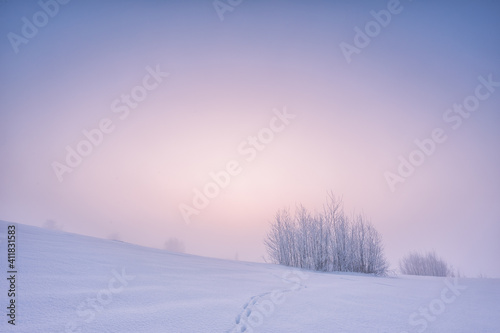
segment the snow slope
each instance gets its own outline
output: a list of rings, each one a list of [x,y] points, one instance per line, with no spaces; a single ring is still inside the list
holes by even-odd
[[[7,293],[9,287],[6,248],[7,222],[0,221],[0,266],[2,277],[0,281],[0,302],[2,310],[0,332],[135,332],[330,332],[500,332],[500,279],[451,279],[424,277],[378,277],[355,274],[315,273],[275,265],[222,260],[175,253],[118,242],[16,224],[16,261],[18,272],[16,278],[16,326],[8,324],[7,308],[9,300]]]

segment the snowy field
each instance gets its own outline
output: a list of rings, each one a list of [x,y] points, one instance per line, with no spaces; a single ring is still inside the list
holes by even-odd
[[[8,323],[9,281],[6,240],[8,223],[0,221],[2,278],[0,284],[2,311],[0,332],[46,333],[65,332],[184,332],[188,333],[205,332],[386,332],[394,333],[409,332],[500,332],[500,279],[453,279],[405,276],[393,277],[378,277],[355,274],[315,273],[275,265],[222,260],[175,253],[128,244],[17,224],[16,235],[15,326]]]

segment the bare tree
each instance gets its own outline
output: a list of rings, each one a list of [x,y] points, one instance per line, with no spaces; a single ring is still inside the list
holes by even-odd
[[[452,266],[448,264],[444,260],[440,258],[436,255],[435,251],[425,253],[424,255],[417,252],[411,252],[400,260],[399,265],[400,270],[402,274],[413,275],[438,276],[454,276],[454,272]]]
[[[330,193],[322,213],[312,214],[304,207],[300,205],[296,208],[294,217],[287,209],[276,212],[275,220],[271,223],[269,233],[264,241],[270,260],[276,263],[285,265],[321,271],[346,271],[378,274],[382,275],[386,273],[388,266],[383,253],[381,237],[374,227],[361,215],[351,219],[344,215],[342,201]]]
[[[367,223],[367,237],[366,241],[367,247],[366,256],[367,254],[366,261],[367,265],[366,272],[372,272],[379,275],[386,274],[389,266],[383,252],[383,248],[382,239],[380,235],[371,223]]]
[[[174,237],[170,237],[164,244],[164,249],[173,252],[184,253],[185,251],[185,247],[184,243],[180,240]]]
[[[48,219],[44,222],[43,226],[44,228],[52,230],[63,230],[63,225],[59,223],[54,220],[50,219]]]
[[[106,237],[107,239],[115,241],[122,241],[119,233],[117,232],[111,232],[113,233],[109,233]]]

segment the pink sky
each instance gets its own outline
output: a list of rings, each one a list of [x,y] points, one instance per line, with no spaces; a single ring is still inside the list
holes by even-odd
[[[224,13],[222,22],[210,1],[176,2],[133,1],[119,2],[75,1],[58,5],[58,11],[25,43],[13,46],[8,33],[23,35],[23,16],[30,20],[42,9],[36,1],[0,3],[0,26],[5,37],[0,45],[0,152],[3,159],[0,168],[0,219],[40,226],[53,219],[62,230],[106,238],[115,233],[124,241],[160,248],[172,236],[184,241],[188,253],[260,262],[265,253],[262,242],[275,211],[301,203],[312,210],[320,209],[328,190],[344,198],[346,210],[364,212],[383,236],[387,256],[394,267],[400,257],[412,250],[434,250],[469,276],[481,274],[499,277],[500,195],[499,111],[500,87],[483,85],[484,80],[500,82],[498,4],[494,1],[464,2],[402,1],[389,23],[347,62],[340,46],[343,42],[355,46],[355,26],[364,29],[374,18],[370,11],[388,10],[388,1],[354,4],[350,1],[245,1]],[[180,204],[192,205],[193,191],[212,181],[210,173],[226,170],[229,161],[236,161],[241,169],[187,225],[179,209]],[[392,192],[384,176],[386,172],[397,173],[400,155],[407,159],[418,148],[413,141],[430,138],[437,127],[447,136],[411,175]],[[66,164],[66,147],[86,149],[84,132],[98,128],[109,133],[95,134],[90,153],[59,182],[52,163]],[[456,129],[442,116],[474,94],[482,83],[481,94],[489,93]],[[295,117],[286,124],[272,120],[284,109]],[[262,147],[250,137],[268,138],[270,128],[274,137]]]

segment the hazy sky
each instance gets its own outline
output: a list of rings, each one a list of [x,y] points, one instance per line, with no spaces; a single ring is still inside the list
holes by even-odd
[[[192,254],[262,262],[265,251],[262,242],[276,210],[301,203],[312,210],[320,209],[329,189],[344,199],[346,209],[365,213],[382,234],[387,256],[393,265],[410,250],[434,250],[467,275],[500,276],[500,130],[500,5],[499,1],[392,1],[241,1],[235,0],[213,1],[120,1],[46,0],[38,1],[0,1],[1,42],[0,47],[0,219],[39,226],[52,225],[67,231],[162,248],[168,239],[178,238]],[[193,207],[196,190],[209,191],[208,206],[192,213],[187,224],[179,208]],[[224,188],[212,183],[211,172],[217,173]],[[411,172],[400,157],[419,165]],[[420,152],[415,140],[420,140],[427,154]],[[229,179],[219,174],[228,168]]]

